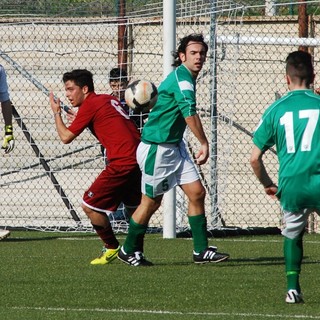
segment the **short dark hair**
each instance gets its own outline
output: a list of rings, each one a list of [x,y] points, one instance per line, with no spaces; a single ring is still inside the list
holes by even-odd
[[[91,72],[85,69],[77,69],[70,72],[68,72],[64,73],[63,78],[63,82],[65,83],[68,81],[74,81],[75,84],[81,88],[82,88],[87,85],[89,93],[94,91],[94,89],[93,76]]]
[[[300,83],[304,82],[308,88],[313,82],[314,78],[314,70],[312,60],[312,56],[307,52],[301,50],[292,52],[287,56],[286,61],[286,74],[289,75],[292,80],[296,82],[300,82]]]
[[[180,39],[180,42],[177,51],[173,53],[174,61],[175,62],[171,65],[174,66],[178,66],[182,64],[182,62],[179,56],[180,53],[186,53],[186,49],[190,41],[191,42],[196,42],[200,43],[204,46],[206,54],[208,50],[208,46],[207,44],[204,40],[204,38],[202,34],[190,34],[190,35],[183,37],[185,38]]]
[[[109,82],[112,81],[119,81],[128,82],[128,77],[127,73],[124,69],[120,68],[114,68],[110,70],[109,77]]]

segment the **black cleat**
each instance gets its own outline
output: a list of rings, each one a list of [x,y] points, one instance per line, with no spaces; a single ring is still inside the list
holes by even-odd
[[[193,258],[194,262],[198,264],[211,263],[217,263],[228,259],[229,257],[229,255],[224,253],[221,253],[217,252],[217,247],[211,246],[199,253],[193,253]]]
[[[122,246],[120,250],[118,253],[118,259],[123,262],[130,265],[131,266],[136,266],[134,267],[141,266],[153,266],[153,263],[145,259],[144,255],[141,251],[137,251],[131,254],[126,254],[123,249],[123,247]]]

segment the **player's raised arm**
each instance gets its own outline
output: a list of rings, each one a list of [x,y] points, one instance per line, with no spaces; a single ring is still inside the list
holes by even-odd
[[[50,92],[49,98],[51,109],[53,113],[55,121],[56,128],[59,136],[62,142],[66,144],[71,143],[69,142],[73,141],[76,136],[66,127],[62,119],[61,115],[60,100],[59,98],[55,99],[53,92]]]

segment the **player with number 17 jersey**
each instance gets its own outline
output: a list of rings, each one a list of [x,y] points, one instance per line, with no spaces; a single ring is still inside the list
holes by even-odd
[[[284,210],[295,212],[304,208],[316,208],[320,209],[320,149],[319,145],[320,137],[320,99],[319,95],[314,94],[312,90],[306,89],[291,91],[285,96],[274,103],[266,110],[254,134],[253,142],[260,150],[264,152],[275,144],[279,160],[279,183],[277,196],[280,200],[282,206]]]
[[[108,161],[106,167],[100,174],[94,182],[85,193],[83,200],[86,205],[97,211],[110,213],[116,210],[121,202],[130,207],[135,207],[140,204],[141,192],[141,173],[136,160],[136,150],[140,140],[140,133],[123,108],[117,98],[106,94],[97,94],[92,91],[83,102],[80,107],[76,118],[68,128],[74,135],[78,136],[87,126],[97,138],[104,148]]]

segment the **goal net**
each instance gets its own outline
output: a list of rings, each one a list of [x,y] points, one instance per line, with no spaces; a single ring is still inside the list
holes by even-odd
[[[67,105],[62,80],[63,72],[85,67],[94,74],[95,89],[99,93],[111,93],[107,76],[112,68],[125,65],[131,81],[144,78],[160,85],[163,73],[163,22],[162,1],[128,0],[125,8],[115,6],[115,1],[79,1],[77,7],[67,8],[56,5],[32,8],[37,17],[31,16],[25,4],[8,4],[0,9],[2,15],[0,29],[1,40],[0,63],[6,68],[11,98],[15,107],[14,133],[17,145],[11,154],[1,156],[0,173],[1,200],[0,227],[46,230],[92,231],[91,225],[81,208],[82,195],[105,166],[98,141],[87,130],[68,145],[63,145],[57,135],[48,99],[48,92],[52,91]],[[208,230],[264,228],[281,228],[281,214],[279,204],[267,198],[248,165],[252,146],[251,137],[264,109],[277,98],[286,92],[284,77],[284,59],[288,53],[302,46],[311,52],[314,58],[316,74],[319,70],[320,6],[318,1],[308,1],[305,17],[307,23],[303,24],[300,11],[301,2],[262,1],[200,0],[176,0],[176,30],[177,40],[190,33],[203,33],[208,41],[209,49],[207,61],[197,80],[197,91],[198,111],[211,146],[211,158],[207,164],[198,168],[202,181],[206,188],[206,212],[208,219]],[[187,230],[187,198],[177,189],[177,231]],[[115,231],[127,231],[127,221],[124,209],[120,206],[115,215],[111,217]],[[276,181],[277,161],[275,150],[266,153],[266,165]],[[162,231],[162,206],[151,219],[149,231]],[[187,145],[191,155],[197,153],[198,143],[188,130],[186,136]],[[314,216],[310,221],[310,229],[317,231],[317,220]],[[308,30],[302,34],[303,27]]]

